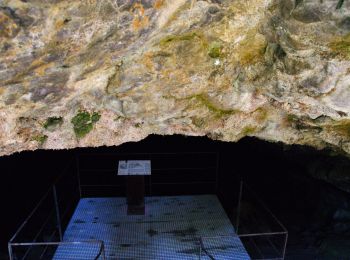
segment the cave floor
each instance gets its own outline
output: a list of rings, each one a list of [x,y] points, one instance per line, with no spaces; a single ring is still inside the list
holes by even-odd
[[[216,259],[250,259],[240,239],[236,236],[235,231],[219,201],[215,195],[196,195],[189,196],[145,197],[145,215],[127,215],[127,206],[125,198],[84,198],[80,200],[64,234],[64,241],[104,240],[106,259],[199,259],[199,252],[198,237],[228,236],[220,239],[203,239],[204,248]],[[80,259],[84,257],[93,259],[98,254],[98,248],[92,244],[79,245],[60,245],[56,251],[54,259]],[[211,259],[203,253],[201,259]]]

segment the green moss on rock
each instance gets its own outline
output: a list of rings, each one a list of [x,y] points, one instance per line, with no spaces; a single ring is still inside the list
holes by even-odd
[[[257,133],[257,127],[251,126],[247,126],[243,128],[242,133],[243,136],[246,136],[254,134],[256,131]]]
[[[189,98],[192,98],[196,100],[196,101],[204,106],[211,112],[215,114],[216,116],[221,117],[223,116],[232,114],[237,112],[231,109],[224,109],[217,106],[209,100],[209,99],[206,95],[202,94],[198,94],[191,97]]]
[[[265,53],[268,45],[268,43],[264,35],[260,34],[255,30],[251,30],[247,35],[245,39],[241,41],[239,46],[238,53],[239,58],[242,65],[251,65],[264,60]]]
[[[192,117],[191,119],[194,126],[198,127],[196,128],[201,128],[205,126],[205,120],[202,118],[196,117]]]
[[[350,34],[347,34],[347,35],[334,41],[330,43],[330,47],[335,54],[347,59],[350,59]]]
[[[40,146],[42,145],[47,141],[48,137],[47,135],[40,134],[35,136],[31,139],[38,142]]]
[[[170,35],[164,38],[160,41],[160,45],[166,45],[173,42],[184,41],[188,41],[192,40],[197,37],[201,37],[195,32],[191,32],[181,35]]]
[[[85,111],[79,111],[76,116],[73,117],[71,121],[74,127],[74,131],[76,135],[78,138],[82,138],[86,136],[93,128],[94,124],[101,118],[100,114],[94,111],[91,115],[89,112]]]
[[[50,131],[53,131],[57,129],[57,127],[61,126],[63,122],[63,118],[61,117],[51,117],[47,118],[47,119],[43,125],[44,128]]]
[[[137,128],[141,128],[142,127],[142,123],[138,122],[139,123],[135,123],[134,127]]]
[[[291,122],[291,123],[296,121],[298,119],[297,116],[290,114],[289,113],[286,117],[287,122]]]
[[[208,50],[208,55],[212,58],[217,58],[221,57],[222,53],[222,45],[218,42],[213,42],[209,45]]]
[[[99,122],[99,120],[101,116],[99,113],[95,112],[91,115],[91,119],[92,123],[96,123],[98,120]]]
[[[338,123],[338,124],[333,126],[334,131],[335,131],[340,134],[348,138],[349,140],[350,138],[350,120],[345,120]]]

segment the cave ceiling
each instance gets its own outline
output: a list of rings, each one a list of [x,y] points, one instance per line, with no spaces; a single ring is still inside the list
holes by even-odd
[[[81,0],[0,0],[0,156],[25,150],[46,149],[68,149],[76,147],[114,146],[130,141],[138,141],[151,134],[166,135],[178,134],[194,136],[207,136],[216,140],[235,142],[245,136],[253,136],[267,141],[309,145],[319,149],[327,147],[350,154],[350,1],[326,0],[206,0]]]

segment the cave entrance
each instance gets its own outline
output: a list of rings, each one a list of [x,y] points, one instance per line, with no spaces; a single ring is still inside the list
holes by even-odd
[[[15,184],[15,193],[11,193],[11,204],[8,211],[8,223],[13,225],[13,219],[20,214],[23,200],[34,201],[33,194],[47,185],[51,187],[32,212],[10,241],[9,248],[15,259],[91,259],[115,259],[128,257],[134,259],[223,259],[245,259],[284,258],[287,233],[280,220],[285,224],[289,232],[287,256],[316,256],[310,245],[306,249],[295,243],[301,240],[298,231],[315,232],[315,220],[323,220],[316,224],[319,232],[335,216],[344,221],[349,200],[344,193],[335,190],[330,185],[306,175],[305,170],[313,159],[324,162],[328,159],[338,165],[334,158],[303,147],[288,147],[278,144],[272,144],[254,139],[245,139],[237,143],[224,143],[202,138],[176,136],[168,137],[152,136],[140,142],[124,144],[118,147],[76,149],[68,151],[40,151],[23,153],[0,159],[0,165],[8,165]],[[127,215],[127,179],[117,174],[118,162],[124,160],[147,160],[151,161],[152,175],[144,176],[144,215]],[[331,198],[321,198],[329,193]],[[32,173],[24,176],[23,172]]]

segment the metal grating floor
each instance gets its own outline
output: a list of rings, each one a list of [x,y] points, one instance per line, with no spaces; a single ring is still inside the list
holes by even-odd
[[[129,260],[134,259],[163,259],[176,260],[199,259],[198,237],[231,236],[223,239],[204,239],[203,243],[209,253],[217,259],[250,259],[243,245],[235,233],[234,229],[220,203],[215,195],[198,195],[194,196],[145,197],[145,216],[127,216],[126,198],[87,198],[81,199],[69,224],[64,234],[64,241],[104,240],[107,259]],[[54,259],[81,259],[96,256],[96,247],[91,247],[91,253],[88,246],[74,249],[61,246],[56,251]],[[201,259],[210,259],[203,254]]]

